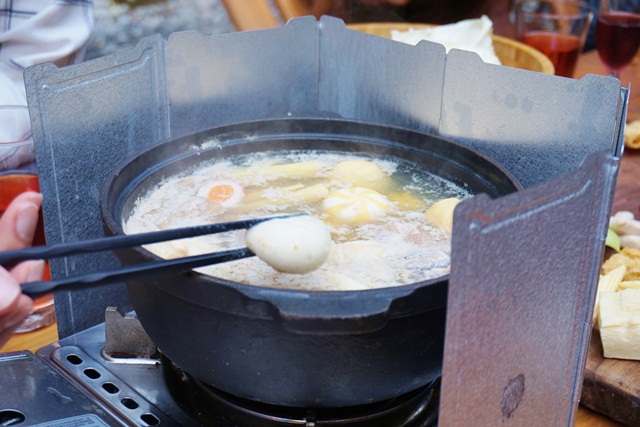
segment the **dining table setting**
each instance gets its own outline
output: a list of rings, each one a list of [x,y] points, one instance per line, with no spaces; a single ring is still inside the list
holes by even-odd
[[[637,425],[632,421],[640,418],[640,361],[605,358],[598,334],[593,332],[585,366],[582,398],[575,419],[575,427],[617,427]],[[640,218],[640,149],[632,148],[629,144],[624,148],[621,158],[613,202],[612,213],[627,211]],[[14,334],[8,342],[0,349],[0,353],[28,350],[34,352],[59,340],[56,322],[28,332]],[[628,65],[620,70],[618,77],[623,88],[629,88],[626,124],[640,123],[640,92],[636,90],[640,83],[640,54],[636,53]],[[597,49],[583,51],[577,58],[574,69],[569,78],[579,79],[589,74],[605,75],[611,74],[611,70],[605,66]],[[511,48],[511,40],[499,37],[505,50]]]
[[[640,361],[612,359],[605,359],[602,354],[602,347],[596,334],[593,334],[586,363],[582,400],[589,399],[589,404],[614,417],[619,416],[627,419],[640,411]],[[622,211],[632,212],[637,218],[640,214],[640,150],[625,147],[621,158],[612,210],[612,214]],[[640,120],[640,94],[635,90],[640,84],[640,55],[636,55],[630,65],[620,75],[621,86],[630,88],[627,115],[627,124]],[[578,414],[575,425],[581,427],[595,426],[604,427],[631,425],[617,422],[581,405]],[[596,50],[583,53],[578,62],[574,77],[579,78],[587,74],[607,74]]]

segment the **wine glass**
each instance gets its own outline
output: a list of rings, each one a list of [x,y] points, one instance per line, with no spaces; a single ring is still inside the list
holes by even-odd
[[[640,47],[640,4],[633,0],[601,0],[598,13],[595,34],[596,48],[600,58],[610,76],[620,79],[620,74],[630,63]]]

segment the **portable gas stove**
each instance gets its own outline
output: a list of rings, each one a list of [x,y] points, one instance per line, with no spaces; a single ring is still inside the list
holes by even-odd
[[[193,32],[176,33],[166,41],[160,36],[145,38],[135,48],[67,68],[43,63],[24,70],[49,244],[104,237],[97,190],[124,159],[163,141],[228,124],[288,117],[304,118],[333,117],[424,132],[458,141],[504,165],[527,189],[557,179],[556,188],[589,157],[621,146],[628,94],[616,79],[593,75],[574,80],[484,63],[477,55],[427,42],[412,46],[349,30],[339,19],[305,17],[293,19],[280,28],[209,37]],[[598,182],[590,176],[566,191],[572,198],[547,187],[535,205],[523,199],[520,210],[512,208],[513,200],[497,199],[496,215],[475,216],[494,220],[485,235],[497,234],[490,247],[470,244],[488,258],[497,253],[513,255],[509,261],[473,257],[477,271],[459,281],[469,287],[492,274],[506,286],[523,281],[512,276],[525,264],[533,277],[515,290],[542,289],[542,285],[553,285],[553,292],[535,292],[549,301],[548,311],[561,317],[563,327],[551,315],[546,323],[555,341],[546,346],[556,367],[570,366],[574,375],[562,374],[552,378],[546,362],[527,364],[525,399],[501,380],[523,378],[520,353],[502,352],[513,364],[493,359],[490,367],[502,371],[500,376],[486,369],[478,375],[443,374],[442,402],[464,402],[468,411],[444,404],[438,416],[439,382],[381,403],[333,410],[279,408],[236,399],[196,382],[161,355],[135,332],[138,328],[112,324],[102,313],[107,304],[131,309],[124,286],[56,292],[56,313],[61,340],[35,353],[0,354],[0,425],[61,427],[157,425],[258,426],[429,426],[457,411],[466,418],[496,407],[486,404],[493,398],[505,411],[496,411],[500,425],[531,425],[530,411],[534,401],[558,422],[538,425],[569,425],[577,402],[568,391],[581,382],[580,369],[586,349],[597,254],[596,238],[605,221],[615,180],[616,163],[608,160]],[[106,254],[51,260],[53,277],[64,277],[121,267],[115,255]],[[551,261],[537,265],[529,247],[515,251],[501,244],[537,241],[544,237],[561,245],[538,246]],[[502,322],[512,337],[530,337],[519,328],[534,325],[536,337],[546,334],[538,322],[525,322]],[[563,222],[555,209],[572,203],[575,211],[591,217]],[[504,239],[503,224],[516,228],[520,218],[533,225],[522,227],[524,239]],[[482,401],[480,405],[464,399],[451,399],[452,389]],[[559,236],[593,238],[571,245]],[[447,381],[465,378],[465,386],[447,388]],[[477,425],[498,425],[492,413],[484,424],[472,418]],[[531,222],[534,217],[554,222],[554,227]],[[476,367],[453,361],[447,367]],[[466,357],[488,357],[486,353],[468,353]],[[113,340],[112,330],[128,332]],[[599,194],[583,183],[597,184]],[[533,304],[539,299],[513,298]],[[488,201],[478,200],[483,210]]]
[[[38,350],[35,355],[28,351],[0,354],[0,394],[4,401],[0,403],[0,425],[9,426],[70,427],[133,426],[207,426],[232,427],[255,426],[368,426],[426,427],[437,425],[439,381],[417,390],[389,400],[356,407],[328,409],[278,407],[235,397],[205,385],[178,368],[153,347],[136,318],[130,315],[123,317],[113,308],[108,308],[105,322]]]

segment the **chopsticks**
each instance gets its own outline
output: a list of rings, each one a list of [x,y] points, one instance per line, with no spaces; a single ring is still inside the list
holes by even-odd
[[[26,260],[35,259],[48,259],[65,256],[76,255],[161,242],[249,228],[267,220],[294,217],[302,214],[294,214],[230,222],[209,224],[159,231],[86,240],[0,252],[0,265],[4,266]],[[102,272],[96,272],[54,280],[27,283],[22,286],[23,293],[32,296],[38,296],[49,292],[56,288],[72,286],[94,286],[111,283],[174,270],[183,270],[250,257],[254,255],[247,247],[238,249],[183,258],[145,263]]]
[[[253,252],[246,248],[232,250],[169,260],[158,261],[123,267],[119,269],[110,270],[69,277],[55,280],[31,282],[22,285],[22,292],[33,298],[43,295],[57,289],[71,287],[86,287],[104,285],[162,273],[177,270],[185,270],[254,256]]]
[[[67,242],[53,245],[39,246],[22,249],[0,252],[0,265],[5,265],[31,259],[48,259],[59,257],[137,246],[171,240],[186,238],[250,228],[257,224],[268,220],[288,218],[301,215],[301,214],[286,215],[230,222],[209,224],[173,229],[128,235],[116,236],[73,242]]]

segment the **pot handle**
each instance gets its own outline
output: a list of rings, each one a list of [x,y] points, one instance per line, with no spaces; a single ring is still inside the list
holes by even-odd
[[[381,295],[362,295],[363,290],[359,294],[338,297],[298,294],[293,298],[289,295],[267,298],[276,307],[274,318],[279,321],[283,329],[294,333],[324,335],[349,335],[374,332],[383,328],[386,324],[390,317],[392,305],[397,296]]]

